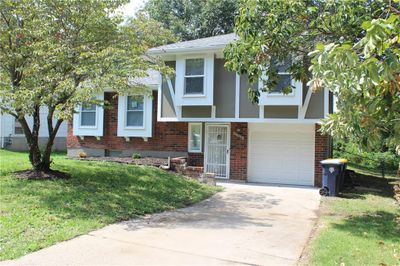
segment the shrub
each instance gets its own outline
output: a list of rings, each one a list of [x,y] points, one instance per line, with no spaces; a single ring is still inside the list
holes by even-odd
[[[86,153],[82,151],[83,152],[81,152],[77,155],[81,158],[87,158],[87,154]]]
[[[339,157],[348,159],[350,163],[356,164],[366,168],[373,169],[377,169],[381,168],[383,161],[386,169],[391,172],[397,170],[400,158],[393,149],[386,152],[366,151],[359,149],[357,145],[350,142],[334,141],[333,150],[333,156],[338,159]]]
[[[140,159],[141,157],[142,156],[138,153],[134,153],[132,156],[132,159]]]

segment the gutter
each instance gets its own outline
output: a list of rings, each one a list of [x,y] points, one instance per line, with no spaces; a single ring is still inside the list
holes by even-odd
[[[226,47],[225,43],[224,45],[219,45],[207,47],[194,47],[180,48],[176,48],[158,49],[154,48],[147,51],[147,54],[152,55],[161,55],[168,54],[187,53],[207,52],[211,51],[216,52],[218,52]]]

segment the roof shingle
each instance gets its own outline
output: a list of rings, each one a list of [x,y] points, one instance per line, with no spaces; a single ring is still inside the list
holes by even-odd
[[[149,49],[148,52],[150,54],[171,53],[191,50],[220,49],[224,47],[229,43],[237,39],[237,35],[234,33],[230,33],[232,34],[228,34],[210,37],[204,38],[188,41],[179,42],[171,44],[161,46]]]

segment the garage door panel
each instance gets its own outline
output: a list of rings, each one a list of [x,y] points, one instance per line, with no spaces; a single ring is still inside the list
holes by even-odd
[[[253,124],[249,123],[249,158],[248,181],[256,182],[290,184],[303,185],[313,185],[314,181],[314,125],[283,125]]]

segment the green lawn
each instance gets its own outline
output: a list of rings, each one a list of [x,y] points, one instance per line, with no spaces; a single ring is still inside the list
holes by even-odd
[[[323,198],[321,205],[321,216],[315,238],[312,242],[309,252],[309,258],[306,264],[316,265],[400,265],[400,205],[393,199],[393,183],[396,179],[383,179],[377,175],[371,175],[359,174],[355,181],[362,187],[360,188],[345,191],[339,198]]]
[[[66,180],[48,180],[44,181],[30,180],[17,180],[12,173],[17,170],[24,170],[30,167],[26,153],[22,153],[0,150],[0,260],[12,259],[61,241],[66,240],[112,223],[140,215],[178,208],[201,201],[215,193],[219,188],[204,185],[177,175],[151,167],[125,165],[114,163],[79,161],[66,159],[64,154],[55,154],[53,168],[70,173],[73,178]]]

